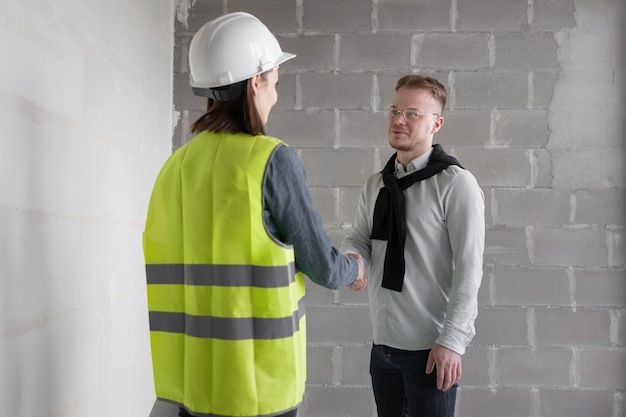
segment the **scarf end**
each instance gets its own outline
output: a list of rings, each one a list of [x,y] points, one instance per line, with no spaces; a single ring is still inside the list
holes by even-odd
[[[383,283],[382,281],[381,287],[387,289],[398,292],[402,292],[403,286],[402,278],[399,282],[388,282],[392,280],[385,280],[383,277]]]

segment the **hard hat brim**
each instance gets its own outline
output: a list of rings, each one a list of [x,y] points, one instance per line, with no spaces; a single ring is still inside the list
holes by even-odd
[[[276,66],[280,65],[285,62],[291,59],[296,57],[296,55],[291,53],[285,52],[283,52],[282,56],[277,59]]]

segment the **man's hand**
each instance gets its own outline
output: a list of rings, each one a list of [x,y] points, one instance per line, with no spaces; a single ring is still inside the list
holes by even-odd
[[[426,369],[426,373],[431,374],[436,365],[437,379],[437,387],[439,390],[446,391],[460,380],[462,372],[462,364],[461,355],[438,344],[434,344],[428,358]]]
[[[358,262],[358,275],[356,280],[353,284],[348,287],[355,291],[359,291],[363,289],[367,285],[367,281],[364,276],[364,269],[363,262],[361,259],[361,255],[354,253],[346,253],[346,255],[355,258]]]

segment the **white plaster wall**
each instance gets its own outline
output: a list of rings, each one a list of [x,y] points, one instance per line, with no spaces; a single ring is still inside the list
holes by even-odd
[[[170,152],[172,129],[172,71],[174,0],[3,0],[0,4],[0,212],[0,416],[23,417],[54,416],[148,416],[154,399],[149,348],[141,238],[149,195],[158,170]]]

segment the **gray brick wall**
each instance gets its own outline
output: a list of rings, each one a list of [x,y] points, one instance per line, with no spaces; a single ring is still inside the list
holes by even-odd
[[[392,154],[385,139],[383,110],[392,97],[395,80],[409,72],[434,75],[450,89],[445,125],[435,139],[475,174],[485,193],[487,229],[484,278],[479,297],[478,331],[464,358],[464,371],[457,403],[459,417],[572,417],[618,417],[626,415],[626,314],[624,170],[624,63],[626,15],[622,0],[274,0],[268,1],[224,0],[191,2],[188,19],[177,19],[173,108],[179,120],[173,135],[173,148],[189,140],[188,126],[201,113],[205,102],[192,96],[188,88],[187,49],[192,35],[204,22],[225,12],[243,10],[254,13],[276,33],[283,48],[299,56],[280,67],[279,101],[271,115],[267,132],[281,138],[294,147],[305,162],[314,202],[334,243],[338,244],[353,217],[361,184]],[[324,289],[307,283],[309,352],[307,393],[300,417],[376,417],[368,370],[371,337],[366,294]]]

